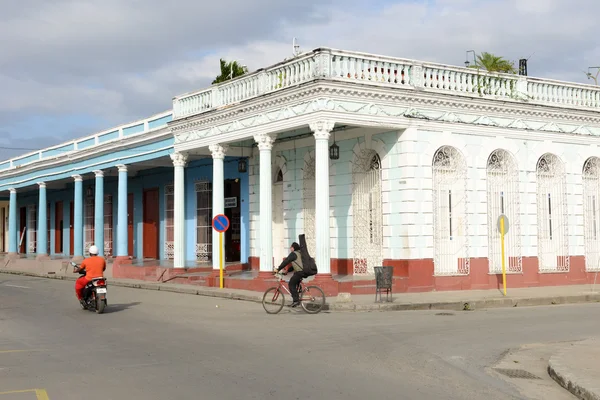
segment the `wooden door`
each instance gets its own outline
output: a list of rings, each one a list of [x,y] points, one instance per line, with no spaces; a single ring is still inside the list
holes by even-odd
[[[74,254],[74,203],[72,200],[70,203],[70,255],[73,256]]]
[[[128,254],[130,257],[134,257],[134,196],[131,192],[128,195],[128,235]]]
[[[54,250],[55,254],[62,254],[64,250],[63,249],[63,227],[64,223],[63,218],[63,201],[58,201],[55,205],[55,248]]]
[[[158,189],[150,189],[144,191],[143,204],[143,258],[158,259],[159,257],[158,245],[159,241],[158,227],[159,223],[159,193]]]
[[[4,253],[5,252],[6,252],[5,246],[6,240],[5,241],[6,227],[6,216],[5,212],[6,208],[2,207],[1,209],[0,207],[0,228],[1,226],[0,235],[0,252]]]
[[[26,230],[27,218],[27,208],[25,207],[21,207],[20,212],[20,229],[19,236],[17,239],[18,243],[21,242],[19,253],[26,253],[26,238],[24,234],[25,230]]]

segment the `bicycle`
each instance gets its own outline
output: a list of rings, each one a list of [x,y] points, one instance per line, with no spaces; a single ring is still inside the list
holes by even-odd
[[[325,295],[323,291],[319,286],[313,285],[307,286],[303,278],[299,285],[298,292],[301,306],[304,311],[310,314],[317,314],[322,310],[325,304]],[[269,288],[264,293],[262,303],[266,312],[270,314],[277,314],[282,310],[285,304],[285,291],[291,296],[291,293],[287,286],[287,282],[283,279],[283,275],[278,273],[273,274],[278,280],[278,286]],[[275,306],[275,310],[271,311],[267,308],[267,304],[271,304]],[[310,306],[314,304],[314,308]],[[268,294],[272,292],[272,295]]]

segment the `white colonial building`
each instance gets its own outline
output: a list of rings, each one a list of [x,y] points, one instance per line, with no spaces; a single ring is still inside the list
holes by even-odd
[[[161,259],[172,259],[175,270],[197,261],[209,261],[206,284],[215,284],[210,278],[218,266],[218,237],[210,228],[210,217],[227,211],[234,203],[237,211],[233,214],[242,256],[238,259],[246,272],[228,275],[225,286],[255,288],[286,255],[291,242],[306,234],[310,250],[319,267],[319,278],[330,294],[340,290],[360,292],[358,282],[373,278],[373,266],[393,265],[396,291],[411,291],[497,287],[501,271],[500,238],[496,223],[502,213],[509,219],[505,242],[509,283],[512,287],[585,283],[599,270],[600,188],[599,179],[600,91],[597,87],[410,60],[321,48],[207,89],[174,97],[172,115],[165,131],[174,139],[169,153],[170,171],[160,178],[160,219],[166,246]],[[120,202],[114,214],[128,210],[119,175]],[[12,188],[0,170],[0,191]],[[231,179],[236,184],[235,199],[227,193]],[[196,173],[189,170],[189,161],[195,162]],[[236,165],[239,175],[228,172]]]

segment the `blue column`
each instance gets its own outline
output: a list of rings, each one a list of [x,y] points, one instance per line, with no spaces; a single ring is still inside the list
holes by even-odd
[[[38,183],[39,187],[38,219],[37,230],[37,257],[43,257],[48,255],[47,232],[47,207],[46,184],[43,182]]]
[[[98,256],[104,256],[104,179],[103,181],[104,175],[102,170],[94,171],[96,176],[95,185],[95,202],[94,235],[94,241],[99,251]]]
[[[18,234],[16,225],[17,219],[17,196],[16,189],[10,189],[9,215],[9,254],[13,255],[17,253]]]
[[[84,240],[83,233],[83,192],[82,177],[78,174],[73,176],[75,182],[74,185],[74,243],[73,254],[74,258],[79,258],[83,257],[83,244]]]
[[[128,257],[128,220],[127,216],[128,208],[128,194],[127,181],[128,177],[127,172],[127,166],[123,165],[118,165],[119,174],[118,179],[118,209],[117,216],[118,220],[117,227],[117,248],[116,257]]]

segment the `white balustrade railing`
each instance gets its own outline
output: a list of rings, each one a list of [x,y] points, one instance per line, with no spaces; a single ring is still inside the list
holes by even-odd
[[[600,108],[600,88],[595,86],[528,77],[511,74],[493,73],[474,68],[457,67],[440,64],[360,53],[321,48],[275,65],[199,91],[175,97],[173,101],[174,120],[241,102],[267,93],[271,93],[316,79],[360,82],[365,84],[429,90],[458,95],[464,95],[506,100],[525,101],[550,105],[579,107]]]

